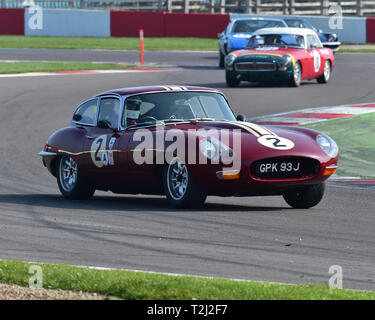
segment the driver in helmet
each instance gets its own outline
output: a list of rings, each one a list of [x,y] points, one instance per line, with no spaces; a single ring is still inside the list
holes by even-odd
[[[140,114],[140,107],[142,103],[142,101],[138,98],[133,98],[131,97],[126,100],[126,122],[127,126],[131,125],[136,124],[139,118]]]

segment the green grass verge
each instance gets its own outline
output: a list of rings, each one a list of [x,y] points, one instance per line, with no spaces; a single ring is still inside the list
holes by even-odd
[[[272,284],[264,282],[254,282],[236,281],[216,278],[210,279],[188,276],[173,276],[126,271],[98,270],[76,267],[60,264],[37,264],[42,267],[43,275],[43,288],[48,289],[59,289],[75,291],[91,292],[126,299],[160,299],[164,300],[173,299],[181,300],[202,299],[216,300],[220,299],[253,300],[268,300],[272,299],[281,300],[287,299],[294,300],[307,299],[311,300],[330,299],[375,299],[375,292],[347,290],[329,289],[327,285],[290,285]],[[15,261],[0,261],[0,283],[13,284],[24,286],[28,286],[30,275],[28,271],[32,264]]]
[[[139,50],[139,37],[45,37],[34,37],[7,35],[0,35],[0,48],[34,48],[57,49],[96,49],[119,50]],[[156,38],[149,38],[146,34],[145,43],[145,50],[160,50],[164,51],[173,50],[218,51],[218,40],[209,38],[174,38],[170,37]],[[375,52],[375,44],[353,44],[343,43],[338,52]]]
[[[106,38],[100,37],[40,37],[12,36],[2,35],[0,38],[0,48],[30,48],[63,49],[97,49],[120,50],[139,50],[139,38],[125,37],[110,37]],[[144,42],[145,50],[207,50],[218,51],[218,39],[190,38],[147,38],[147,34]]]
[[[89,70],[97,70],[118,69],[122,69],[143,68],[139,65],[132,65],[110,64],[102,63],[80,62],[0,62],[0,74],[22,73],[29,72],[47,72],[66,71]],[[146,68],[150,68],[150,66],[145,66]]]
[[[338,52],[356,53],[375,53],[375,48],[373,49],[366,48],[360,49],[354,49],[345,48],[341,49]]]
[[[357,53],[355,52],[362,53],[375,53],[375,43],[362,43],[358,44],[354,43],[343,43],[340,47],[339,52],[352,52]]]
[[[365,178],[375,178],[375,132],[374,128],[375,120],[375,112],[366,114],[319,122],[309,125],[303,125],[325,133],[332,137],[337,143],[340,149],[340,155],[337,173],[340,176],[357,176]]]

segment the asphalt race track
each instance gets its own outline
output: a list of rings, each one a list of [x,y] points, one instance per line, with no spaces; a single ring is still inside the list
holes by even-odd
[[[322,86],[314,82],[305,83],[299,87],[243,85],[236,89],[227,89],[224,80],[224,71],[217,68],[216,53],[148,53],[146,62],[175,64],[184,67],[177,71],[96,75],[68,75],[37,77],[0,78],[0,153],[0,258],[143,270],[292,283],[328,283],[330,265],[341,265],[344,273],[344,288],[375,289],[375,244],[374,189],[345,188],[329,185],[324,200],[316,207],[309,210],[290,209],[281,197],[253,198],[224,198],[210,197],[202,210],[171,211],[163,197],[121,196],[98,192],[93,200],[81,202],[63,200],[59,193],[56,182],[43,166],[38,153],[51,133],[69,123],[73,111],[80,102],[101,91],[121,87],[156,84],[185,84],[215,87],[223,90],[236,113],[243,113],[250,117],[317,106],[375,102],[375,54],[336,54],[337,65],[330,83]],[[134,61],[137,57],[134,52],[114,52],[95,51],[85,54],[88,61],[105,61],[100,56],[105,54],[108,61]],[[18,50],[18,56],[13,55],[10,49],[1,49],[0,59],[37,59],[38,52]],[[82,57],[82,51],[56,51],[57,60],[67,60],[65,56]],[[39,55],[39,60],[56,60],[53,49]]]

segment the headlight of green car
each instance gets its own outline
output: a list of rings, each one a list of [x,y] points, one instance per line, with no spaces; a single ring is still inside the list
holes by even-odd
[[[230,54],[226,56],[225,59],[225,64],[228,66],[232,66],[236,58],[234,55]]]
[[[293,60],[291,56],[287,55],[286,55],[281,58],[281,65],[279,69],[281,71],[286,71],[289,66],[293,63]]]

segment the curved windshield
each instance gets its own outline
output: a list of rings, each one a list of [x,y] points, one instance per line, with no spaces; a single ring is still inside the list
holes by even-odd
[[[288,27],[297,28],[306,28],[314,30],[315,32],[319,32],[317,31],[319,30],[312,25],[306,20],[302,20],[297,19],[293,20],[285,20],[288,26]]]
[[[197,119],[200,120],[223,120],[234,121],[236,120],[226,100],[221,94],[204,92],[165,92],[161,93],[156,93],[142,94],[128,97],[125,101],[124,113],[122,119],[122,126],[124,127],[146,123],[154,123],[159,121],[168,122],[178,122]]]
[[[269,34],[265,35],[256,35],[251,37],[248,43],[248,48],[253,49],[258,48],[281,47],[301,48],[305,49],[305,43],[304,36],[300,35],[288,34]]]
[[[252,33],[259,29],[266,28],[281,27],[285,27],[283,23],[281,21],[267,20],[253,20],[249,19],[251,20],[239,20],[234,22],[231,32],[234,33]]]

